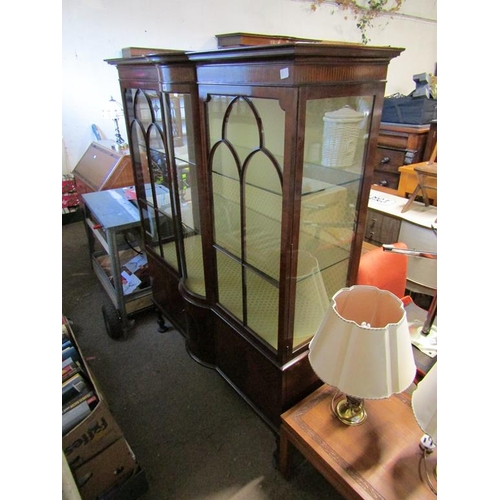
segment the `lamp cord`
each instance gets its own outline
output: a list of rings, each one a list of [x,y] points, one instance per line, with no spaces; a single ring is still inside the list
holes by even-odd
[[[129,248],[133,250],[136,254],[141,255],[144,253],[141,251],[139,251],[128,241],[127,236],[124,232],[123,237],[125,242]]]
[[[437,491],[435,487],[433,485],[431,481],[429,476],[426,457],[427,453],[424,449],[423,452],[424,472],[424,476],[425,480],[432,491],[437,497]]]
[[[331,401],[330,409],[333,416],[335,416],[334,405],[335,401],[339,396],[343,394],[338,388],[334,388],[336,389]]]

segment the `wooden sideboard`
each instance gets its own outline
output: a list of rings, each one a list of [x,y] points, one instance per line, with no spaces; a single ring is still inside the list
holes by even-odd
[[[373,177],[373,183],[382,186],[394,189],[398,189],[400,176],[399,167],[420,162],[426,159],[425,154],[429,133],[431,128],[430,124],[420,125],[412,125],[385,123],[381,123],[377,144]]]

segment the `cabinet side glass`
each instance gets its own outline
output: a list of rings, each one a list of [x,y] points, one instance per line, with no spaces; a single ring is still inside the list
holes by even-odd
[[[306,121],[304,141],[304,154],[296,292],[293,347],[297,348],[310,340],[315,333],[330,303],[331,297],[347,283],[349,262],[356,223],[356,206],[363,174],[373,103],[373,96],[351,96],[308,100],[306,104]]]

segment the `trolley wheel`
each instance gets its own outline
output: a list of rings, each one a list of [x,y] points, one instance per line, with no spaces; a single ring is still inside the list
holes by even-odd
[[[115,309],[113,305],[109,304],[102,305],[102,312],[107,333],[111,339],[120,339],[124,338],[125,334],[120,313]]]

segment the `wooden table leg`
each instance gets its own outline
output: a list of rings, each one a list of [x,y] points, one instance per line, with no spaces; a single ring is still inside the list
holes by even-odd
[[[281,427],[280,436],[279,449],[278,466],[280,473],[286,478],[284,479],[289,479],[291,474],[291,469],[290,450],[291,444],[287,436],[285,431]]]

